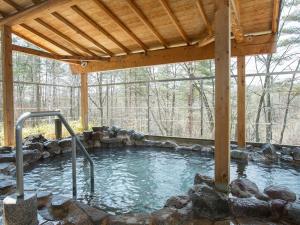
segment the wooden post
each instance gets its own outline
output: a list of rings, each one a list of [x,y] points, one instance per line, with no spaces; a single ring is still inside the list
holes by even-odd
[[[62,137],[62,123],[60,119],[56,118],[55,121],[55,135],[56,139],[61,139]]]
[[[238,76],[237,80],[238,85],[237,90],[237,123],[238,127],[237,131],[238,135],[237,136],[237,142],[239,147],[241,148],[245,148],[246,146],[246,133],[245,128],[246,128],[245,107],[245,56],[241,56],[237,58],[237,68]]]
[[[2,63],[3,85],[3,115],[4,137],[4,146],[13,146],[15,142],[14,139],[14,112],[13,81],[12,58],[12,42],[11,27],[4,25],[2,28]]]
[[[82,129],[84,130],[88,130],[88,74],[86,73],[82,73],[81,76],[81,121]]]
[[[215,26],[215,65],[216,69],[215,94],[215,182],[216,186],[219,190],[226,191],[228,190],[228,186],[230,179],[230,59],[231,55],[230,36],[230,15],[229,0],[225,1],[216,1]]]

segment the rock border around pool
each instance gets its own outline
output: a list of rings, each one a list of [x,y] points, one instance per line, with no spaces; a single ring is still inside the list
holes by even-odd
[[[123,225],[149,224],[153,225],[208,224],[227,224],[231,222],[235,224],[300,224],[300,202],[296,195],[286,187],[270,186],[260,191],[255,183],[243,178],[234,180],[230,185],[230,195],[218,191],[214,185],[214,181],[208,177],[197,174],[194,181],[194,185],[186,195],[174,196],[167,200],[165,207],[152,213],[135,213],[119,215],[112,215],[101,210],[62,196],[55,196],[47,192],[38,193],[39,223],[47,225],[56,224],[72,224],[77,225],[84,224]],[[92,131],[84,132],[78,136],[89,151],[99,151],[109,148],[115,148],[127,146],[148,147],[156,147],[173,151],[193,151],[211,158],[214,154],[214,146],[197,145],[183,146],[171,141],[159,141],[147,140],[142,133],[113,126],[114,127],[94,127]],[[297,166],[300,165],[300,148],[276,148],[271,144],[266,144],[259,148],[248,145],[246,149],[240,149],[235,145],[231,145],[231,156],[232,160],[246,163],[250,161],[269,164],[276,162],[282,162]],[[48,140],[41,135],[32,135],[24,139],[23,147],[24,159],[24,166],[29,167],[38,161],[48,158],[55,160],[55,156],[71,152],[71,138],[65,138],[58,140]],[[0,194],[2,198],[15,192],[15,180],[13,176],[15,172],[15,153],[14,149],[2,147],[0,151]]]

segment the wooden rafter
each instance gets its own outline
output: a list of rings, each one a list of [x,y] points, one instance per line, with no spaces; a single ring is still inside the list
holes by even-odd
[[[202,47],[211,43],[214,42],[215,38],[214,35],[208,35],[204,37],[199,40],[198,45],[200,47]]]
[[[272,33],[276,33],[278,30],[279,13],[280,9],[280,0],[274,0],[273,3],[273,8],[272,23]]]
[[[160,42],[166,49],[168,46],[167,42],[164,39],[159,33],[154,26],[148,19],[138,6],[137,6],[133,0],[127,0],[127,2],[129,6],[137,16],[144,24],[152,33]]]
[[[38,23],[45,27],[49,30],[56,34],[58,36],[62,38],[72,44],[76,46],[83,51],[88,54],[93,56],[97,56],[96,54],[85,47],[78,43],[72,39],[55,28],[41,19],[40,18],[36,18],[38,19],[35,19]]]
[[[125,56],[117,56],[113,57],[108,61],[97,61],[88,63],[87,67],[83,68],[74,66],[72,67],[73,71],[78,73],[87,72],[105,71],[112,70],[155,65],[183,62],[188,61],[201,60],[212,59],[215,57],[214,52],[214,42],[203,47],[198,47],[198,45],[179,47],[149,51],[145,54],[133,54]],[[265,54],[274,52],[276,48],[275,47],[276,45],[275,36],[271,34],[266,35],[256,36],[247,38],[244,42],[241,43],[231,42],[232,56],[237,56],[261,54]]]
[[[189,38],[188,38],[186,33],[182,27],[179,21],[175,15],[174,14],[167,1],[165,0],[160,0],[161,3],[171,20],[176,27],[182,38],[188,45],[189,43]]]
[[[89,16],[77,6],[75,5],[71,7],[72,9],[86,21],[96,29],[99,31],[109,39],[113,42],[127,54],[131,53],[130,52],[130,50],[121,43],[115,38],[107,31],[100,25]]]
[[[50,9],[54,9],[53,10],[57,7],[58,8],[62,6],[67,5],[72,3],[72,0],[43,0],[42,2],[36,3],[29,7],[23,9],[19,11],[0,20],[0,26],[5,24],[11,26],[23,23],[27,20],[31,19],[35,19],[40,14],[45,11],[49,12]]]
[[[75,56],[68,56],[64,55],[54,54],[47,52],[30,48],[25,47],[17,45],[12,45],[12,50],[15,51],[21,52],[27,54],[55,60],[59,61],[66,62],[74,64],[80,64],[81,61],[89,61],[102,60],[102,58],[97,56],[93,57]]]
[[[213,34],[213,31],[211,23],[209,21],[204,9],[202,2],[202,0],[196,0],[196,2],[197,8],[203,21],[205,24],[208,34],[211,35]]]
[[[21,24],[20,26],[25,29],[29,31],[34,34],[40,38],[44,39],[45,40],[58,48],[62,50],[71,55],[77,55],[76,53],[69,49],[54,41],[45,35],[39,32],[33,28],[25,24]]]
[[[2,0],[12,7],[17,11],[21,11],[22,9],[22,7],[17,4],[12,0]]]
[[[109,55],[109,56],[113,56],[113,53],[98,42],[76,26],[68,20],[66,19],[58,13],[57,12],[53,12],[52,15],[67,26],[73,30],[84,38],[91,42],[92,43],[96,46],[102,51]]]
[[[57,52],[35,41],[28,37],[27,37],[20,33],[15,31],[13,31],[13,35],[14,34],[28,42],[31,43],[36,46],[50,53],[54,54],[58,54]]]
[[[93,0],[106,14],[107,15],[117,24],[121,27],[124,32],[133,40],[145,51],[147,51],[148,47],[130,30],[113,12],[102,2],[98,0]]]
[[[0,10],[0,16],[3,18],[8,17],[8,14]]]
[[[93,0],[106,14],[107,15],[121,28],[122,28],[123,31],[133,40],[145,51],[147,51],[148,47],[130,30],[113,12],[102,2],[98,0]]]
[[[244,39],[243,28],[242,30],[240,19],[240,13],[239,4],[239,0],[230,0],[231,4],[231,30],[234,36],[236,41],[238,42],[242,42]]]

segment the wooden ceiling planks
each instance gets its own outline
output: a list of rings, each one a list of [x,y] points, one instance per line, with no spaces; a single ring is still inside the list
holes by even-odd
[[[204,46],[214,41],[213,35],[215,4],[214,0],[159,0],[154,4],[153,0],[34,0],[0,0],[0,11],[5,18],[0,19],[0,25],[11,25],[14,32],[30,40],[40,47],[44,46],[45,51],[54,52],[60,55],[80,56],[90,58],[116,57],[125,54],[129,55],[141,52],[153,51],[164,48],[171,48],[199,42],[198,46]],[[234,22],[232,26],[234,36],[239,43],[244,41],[243,35],[267,33],[276,33],[278,24],[280,0],[229,0],[232,4]]]

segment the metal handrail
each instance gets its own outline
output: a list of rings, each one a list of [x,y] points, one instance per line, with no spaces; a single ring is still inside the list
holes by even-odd
[[[24,113],[19,117],[17,121],[15,130],[16,136],[16,192],[18,197],[24,196],[24,177],[23,162],[22,139],[22,131],[25,120],[29,118],[36,117],[57,116],[61,121],[65,127],[72,137],[72,170],[73,192],[73,196],[76,196],[77,191],[76,187],[76,147],[77,145],[89,162],[90,166],[91,191],[94,192],[94,164],[89,154],[75,133],[60,112],[61,111],[44,111],[42,112],[28,112]]]

